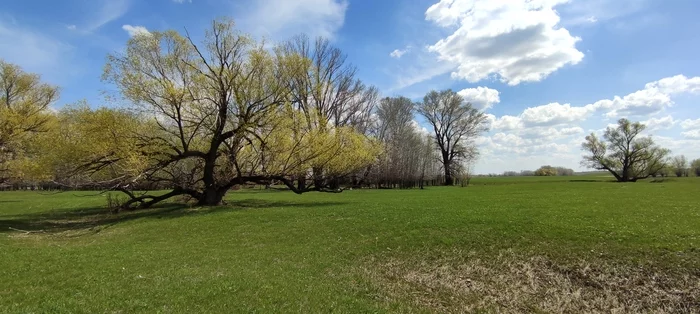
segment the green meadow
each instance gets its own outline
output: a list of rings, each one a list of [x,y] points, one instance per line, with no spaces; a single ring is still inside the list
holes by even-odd
[[[389,312],[418,313],[447,312],[697,312],[700,308],[700,178],[680,178],[632,183],[613,183],[605,176],[545,177],[475,178],[469,187],[429,187],[424,190],[353,190],[340,193],[307,193],[299,196],[290,192],[249,189],[229,192],[224,206],[205,208],[179,204],[173,201],[152,209],[111,214],[106,208],[106,195],[90,192],[0,192],[0,313],[120,313],[243,312],[266,313]]]

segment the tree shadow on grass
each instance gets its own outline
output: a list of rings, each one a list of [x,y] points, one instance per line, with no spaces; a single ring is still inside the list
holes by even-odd
[[[213,207],[194,207],[189,205],[174,203],[168,203],[160,204],[148,209],[125,211],[117,214],[113,214],[103,207],[88,207],[59,209],[43,212],[6,216],[0,219],[0,233],[51,234],[72,231],[84,231],[97,233],[109,227],[126,222],[139,219],[173,219],[188,216],[205,215],[220,212],[264,209],[271,208],[307,208],[336,206],[347,204],[340,202],[295,202],[269,201],[258,199],[246,199],[242,200],[227,201],[225,205]]]

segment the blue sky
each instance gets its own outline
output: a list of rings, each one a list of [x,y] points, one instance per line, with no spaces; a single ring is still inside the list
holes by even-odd
[[[394,0],[379,1],[358,0],[151,0],[6,0],[0,8],[0,58],[20,65],[63,89],[57,107],[84,99],[94,106],[108,105],[101,94],[111,88],[99,81],[106,54],[123,48],[131,33],[140,31],[174,29],[200,33],[214,17],[232,16],[241,30],[273,43],[302,32],[329,37],[358,68],[361,79],[380,88],[384,96],[402,95],[418,100],[429,90],[452,88],[489,113],[491,131],[478,139],[482,155],[475,167],[479,173],[532,169],[544,164],[560,165],[578,169],[581,157],[580,144],[587,133],[600,131],[620,117],[647,122],[650,134],[661,144],[692,159],[700,157],[700,61],[700,22],[697,18],[700,2],[689,0]]]

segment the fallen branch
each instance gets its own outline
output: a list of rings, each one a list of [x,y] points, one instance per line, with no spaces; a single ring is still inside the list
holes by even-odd
[[[11,227],[8,227],[8,229],[15,231],[22,232],[26,234],[37,233],[45,233],[45,231],[43,230],[39,230],[33,231],[23,230]]]

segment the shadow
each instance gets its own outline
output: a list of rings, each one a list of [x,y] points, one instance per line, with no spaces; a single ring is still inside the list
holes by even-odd
[[[576,183],[580,182],[584,183],[597,182],[616,182],[613,180],[601,180],[587,179],[584,179],[580,180],[570,180],[567,182],[572,182]]]
[[[71,231],[83,231],[89,233],[96,233],[115,225],[137,219],[174,219],[187,216],[205,215],[219,212],[253,210],[273,208],[308,208],[335,206],[347,204],[340,202],[311,202],[305,203],[274,201],[268,201],[259,199],[229,200],[224,205],[213,207],[195,207],[183,204],[171,203],[160,204],[148,209],[144,209],[129,211],[113,214],[103,207],[93,207],[60,209],[44,212],[20,215],[6,216],[0,219],[0,233],[37,234],[52,234]]]

